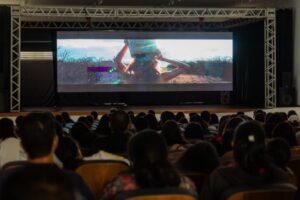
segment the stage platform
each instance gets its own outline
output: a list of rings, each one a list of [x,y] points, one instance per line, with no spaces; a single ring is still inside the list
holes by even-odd
[[[69,112],[70,115],[81,116],[89,115],[91,111],[96,111],[100,114],[108,113],[111,108],[116,107],[126,111],[132,111],[136,113],[142,112],[146,112],[151,109],[151,110],[155,110],[156,113],[159,114],[167,110],[177,113],[178,112],[183,112],[187,114],[193,112],[200,112],[206,110],[212,113],[222,114],[235,113],[239,111],[244,111],[242,112],[249,113],[259,108],[247,107],[233,106],[211,105],[175,105],[173,106],[108,106],[86,107],[26,107],[22,109],[22,112],[14,112],[12,113],[8,112],[4,112],[0,113],[0,117],[7,116],[12,116],[25,115],[30,112],[39,111],[48,111],[53,113],[58,114],[62,112]],[[300,107],[289,107],[286,108],[262,109],[268,112],[275,112],[279,111],[282,112],[286,112],[289,110],[293,109],[300,113]]]
[[[58,114],[62,112],[69,112],[73,116],[89,115],[91,111],[97,111],[100,115],[109,112],[111,108],[115,107],[121,109],[125,111],[132,111],[136,113],[142,112],[146,112],[149,110],[154,110],[158,114],[162,113],[162,112],[167,110],[171,111],[175,113],[179,112],[183,112],[187,114],[193,112],[200,112],[206,110],[212,113],[235,113],[239,111],[247,112],[251,112],[258,108],[242,107],[225,106],[217,105],[185,105],[163,106],[123,106],[118,105],[114,106],[108,106],[86,107],[26,107],[22,109],[22,112],[4,113],[0,113],[0,116],[12,116],[25,115],[30,112],[39,111],[48,111],[53,113]]]

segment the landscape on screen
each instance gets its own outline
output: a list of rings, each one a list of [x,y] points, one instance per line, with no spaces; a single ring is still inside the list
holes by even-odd
[[[58,85],[99,84],[110,84],[114,85],[123,84],[192,84],[215,83],[232,83],[232,39],[126,39],[57,39],[57,71]]]

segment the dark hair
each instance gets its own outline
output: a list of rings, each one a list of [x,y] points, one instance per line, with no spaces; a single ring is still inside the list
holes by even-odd
[[[147,114],[145,117],[148,121],[149,128],[153,130],[157,130],[158,128],[158,122],[156,116],[152,114]]]
[[[82,160],[79,153],[80,151],[79,146],[72,138],[64,137],[59,140],[59,143],[55,153],[59,159],[63,163],[64,169],[71,170],[75,170],[78,166]]]
[[[152,130],[145,130],[135,135],[129,142],[128,150],[129,156],[133,163],[133,172],[136,178],[137,184],[142,188],[166,187],[179,186],[180,182],[180,178],[178,174],[172,166],[167,160],[168,154],[167,147],[165,142],[161,135]]]
[[[213,113],[209,116],[211,116],[210,124],[215,125],[215,124],[219,124],[219,119],[217,115],[218,114]]]
[[[75,189],[67,174],[53,166],[49,166],[34,166],[26,167],[22,168],[14,173],[5,180],[1,191],[0,200],[33,200],[37,199],[50,200],[72,200],[76,199]]]
[[[23,123],[25,117],[21,115],[20,115],[16,117],[15,121],[17,128],[18,128],[22,127]]]
[[[283,121],[282,117],[280,113],[268,113],[266,119],[265,127],[266,135],[269,138],[271,138],[273,130],[277,124],[278,124]]]
[[[181,134],[181,132],[177,122],[174,120],[169,120],[165,122],[162,128],[161,134],[162,134],[165,139],[168,146],[171,146],[175,144],[185,144],[185,142]]]
[[[128,114],[125,112],[120,110],[113,113],[110,118],[110,127],[112,132],[115,133],[124,133],[127,129],[130,122]]]
[[[194,122],[201,123],[202,119],[200,115],[196,114],[193,114],[190,118],[190,122]]]
[[[234,157],[239,166],[248,173],[252,175],[263,175],[269,167],[268,161],[266,160],[265,151],[265,135],[264,130],[261,125],[257,122],[253,121],[242,122],[235,130],[234,145]]]
[[[94,117],[90,115],[88,116],[86,116],[86,120],[88,124],[89,128],[90,127],[92,126],[94,121]]]
[[[102,135],[108,135],[110,133],[110,129],[109,124],[110,119],[108,114],[104,114],[100,119],[98,125],[96,129],[96,133]]]
[[[96,111],[92,111],[91,114],[92,117],[93,115],[93,119],[96,120],[97,120],[98,116],[98,112]]]
[[[81,122],[76,122],[73,126],[70,132],[71,136],[78,142],[81,148],[90,148],[92,146],[92,142],[91,133],[89,128],[85,123]]]
[[[267,147],[267,153],[271,158],[274,164],[281,168],[285,170],[289,161],[291,157],[291,152],[289,144],[284,140],[280,138],[274,138],[268,142]]]
[[[175,115],[176,119],[177,123],[178,122],[183,118],[185,118],[185,116],[183,112],[177,112],[176,117]]]
[[[234,132],[237,126],[244,121],[241,117],[235,117],[233,118],[232,118],[227,122],[223,131],[222,144],[222,149],[224,153],[228,151],[232,150],[232,143],[234,136]]]
[[[63,118],[66,124],[67,123],[74,123],[74,122],[70,117],[69,113],[65,112],[64,111],[61,115]]]
[[[161,113],[160,119],[161,123],[161,125],[162,127],[164,123],[169,120],[176,120],[176,118],[173,112],[167,111],[165,111]]]
[[[266,118],[266,114],[265,113],[261,113],[260,112],[256,113],[254,117],[256,121],[263,123],[265,123]]]
[[[208,123],[210,122],[211,118],[210,113],[207,111],[203,111],[202,110],[201,115],[202,120],[203,120]]]
[[[77,122],[80,122],[86,124],[89,128],[90,126],[90,124],[86,117],[82,116],[80,116],[77,120]]]
[[[298,116],[296,111],[294,110],[290,110],[289,112],[288,110],[287,116],[289,117],[293,115],[297,115]]]
[[[65,124],[63,117],[60,115],[55,115],[55,117],[56,121],[62,125],[63,127]]]
[[[135,124],[136,131],[141,131],[148,128],[149,127],[148,120],[144,117],[136,117],[134,121],[134,126]]]
[[[183,155],[179,158],[178,163],[177,163],[180,169],[188,172],[192,172],[209,174],[220,165],[220,164],[217,152],[214,146],[211,144],[207,142],[199,142],[199,143],[192,146],[185,151]]]
[[[14,125],[13,120],[12,120],[8,118],[3,118],[1,119],[0,120],[0,139],[5,140],[6,138],[15,137],[14,130]]]
[[[50,154],[52,149],[53,141],[55,136],[56,130],[56,124],[52,117],[47,113],[29,113],[24,119],[24,123],[22,128],[21,129],[21,142],[24,148],[28,155],[31,159],[42,157]]]
[[[275,126],[275,128],[273,130],[272,136],[274,137],[278,137],[283,139],[288,142],[288,144],[292,147],[297,145],[297,141],[296,136],[294,132],[294,130],[292,126],[289,122],[282,122]]]
[[[227,123],[231,118],[231,116],[229,115],[224,115],[226,116],[222,116],[219,123],[219,133],[222,134],[224,130],[225,126]]]
[[[148,110],[148,114],[150,114],[155,115],[155,111],[153,110]]]
[[[193,122],[192,122],[188,124],[185,130],[184,135],[186,139],[198,139],[202,140],[204,136],[204,131],[202,127],[199,123]]]

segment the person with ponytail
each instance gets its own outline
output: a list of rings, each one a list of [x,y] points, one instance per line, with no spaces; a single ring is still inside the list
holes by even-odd
[[[206,200],[212,200],[219,199],[224,191],[236,186],[249,185],[255,185],[277,183],[288,183],[289,179],[284,171],[269,162],[265,152],[265,133],[263,128],[258,122],[252,121],[242,122],[235,130],[234,133],[233,148],[235,163],[233,166],[219,168],[212,173],[207,184],[202,191]]]
[[[152,130],[147,129],[143,131],[136,134],[129,142],[128,147],[128,151],[129,157],[132,162],[131,170],[119,175],[111,182],[105,187],[103,195],[101,199],[114,199],[118,193],[125,191],[132,190],[144,189],[149,188],[162,188],[177,187],[185,189],[191,193],[196,195],[196,189],[194,184],[187,177],[179,175],[175,169],[170,163],[167,159],[168,152],[166,143],[163,137]]]

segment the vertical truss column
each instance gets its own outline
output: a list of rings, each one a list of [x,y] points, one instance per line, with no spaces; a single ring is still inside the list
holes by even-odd
[[[10,111],[12,112],[16,112],[20,111],[21,107],[20,85],[20,73],[21,69],[20,62],[20,57],[21,35],[21,26],[20,7],[18,6],[12,6],[11,9],[11,45],[10,66]]]
[[[267,9],[266,11],[265,28],[265,107],[268,108],[272,108],[276,107],[276,9],[272,8],[273,9]]]

